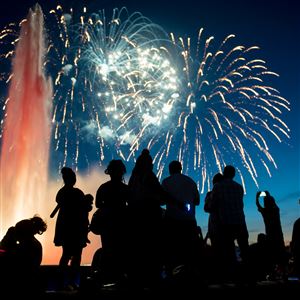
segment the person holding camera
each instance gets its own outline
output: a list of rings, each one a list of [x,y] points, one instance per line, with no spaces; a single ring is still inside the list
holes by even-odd
[[[269,251],[270,257],[272,264],[272,270],[270,275],[271,277],[279,275],[278,273],[284,274],[287,264],[287,254],[285,249],[284,238],[281,223],[280,214],[280,210],[275,201],[274,197],[272,197],[268,191],[262,192],[258,191],[256,195],[256,203],[258,211],[260,212],[263,218]],[[263,206],[261,205],[259,200],[263,196]]]

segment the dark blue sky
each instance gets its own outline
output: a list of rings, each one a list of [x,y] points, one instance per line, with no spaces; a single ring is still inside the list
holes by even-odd
[[[182,1],[166,1],[162,0],[148,1],[134,0],[123,1],[111,0],[103,1],[99,0],[81,1],[58,1],[40,0],[40,4],[46,13],[58,3],[62,4],[66,11],[68,7],[81,8],[85,2],[91,12],[103,9],[108,11],[116,7],[126,6],[129,12],[139,11],[154,22],[164,27],[166,31],[175,33],[182,36],[196,36],[199,28],[203,27],[207,36],[212,35],[220,41],[229,34],[235,34],[237,41],[241,44],[250,46],[257,45],[261,48],[259,57],[266,60],[268,68],[280,75],[274,84],[283,96],[291,102],[291,112],[283,116],[291,131],[291,139],[281,144],[270,142],[271,151],[277,163],[278,169],[272,171],[272,178],[266,176],[262,180],[261,189],[268,189],[278,202],[281,209],[282,221],[287,236],[289,235],[293,221],[300,216],[300,206],[298,202],[300,195],[300,136],[299,123],[300,101],[300,7],[295,0],[261,0],[241,1],[235,0],[219,1],[215,0],[205,1],[186,0]],[[29,8],[38,1],[15,1],[0,2],[0,24],[1,28],[9,22],[16,22],[26,16]],[[257,187],[250,184],[245,197],[246,209],[246,217],[249,224],[249,230],[256,233],[263,230],[261,226],[260,217],[256,210],[254,199]],[[207,216],[203,214],[202,205],[198,213],[200,225],[205,226]]]

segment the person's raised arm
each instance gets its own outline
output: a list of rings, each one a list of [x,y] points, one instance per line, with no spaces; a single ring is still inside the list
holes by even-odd
[[[261,191],[258,191],[256,194],[256,205],[259,211],[261,211],[263,208],[260,203],[259,200],[259,198]]]

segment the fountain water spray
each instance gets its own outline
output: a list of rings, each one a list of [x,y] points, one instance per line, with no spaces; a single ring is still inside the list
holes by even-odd
[[[50,79],[46,78],[43,68],[45,52],[44,29],[44,22],[42,10],[37,3],[34,8],[30,9],[26,20],[21,23],[20,37],[16,47],[15,54],[12,63],[12,75],[9,88],[9,93],[6,111],[2,142],[0,164],[0,227],[2,236],[8,228],[21,219],[31,217],[36,213],[43,217],[47,192],[49,145],[51,126],[50,116],[51,110],[52,86]]]

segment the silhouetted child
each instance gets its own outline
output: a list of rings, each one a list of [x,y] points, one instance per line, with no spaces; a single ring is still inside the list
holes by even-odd
[[[83,225],[86,229],[86,242],[89,243],[90,243],[90,240],[88,238],[89,227],[90,223],[89,218],[89,213],[93,208],[93,203],[94,199],[93,195],[89,194],[85,194],[87,195],[84,195],[84,200],[83,209],[86,213],[83,219]]]
[[[220,246],[220,220],[217,208],[215,207],[213,202],[211,198],[212,192],[208,191],[205,198],[204,209],[205,212],[209,213],[208,228],[208,238],[210,239],[212,248],[216,255],[218,255],[219,250]],[[220,173],[216,173],[213,178],[213,186],[223,180],[223,175]]]
[[[218,277],[220,273],[219,267],[220,269],[222,262],[222,239],[220,219],[219,213],[217,207],[212,198],[212,191],[208,191],[205,197],[204,204],[204,211],[209,213],[208,226],[208,230],[206,238],[210,239],[210,246],[211,246],[209,255],[211,255],[209,262],[207,262],[207,266],[215,275],[217,281],[220,279],[216,277]],[[223,175],[220,173],[216,173],[213,177],[212,184],[213,182],[213,186],[223,180]]]
[[[61,284],[60,288],[64,288],[66,287],[72,289],[77,288],[79,281],[79,275],[82,252],[84,247],[86,247],[87,243],[88,222],[87,217],[88,211],[92,208],[87,204],[83,191],[73,186],[76,184],[76,173],[70,168],[64,166],[61,170],[62,177],[65,185],[59,190],[56,196],[56,200],[58,207],[52,212],[51,216],[55,215],[56,209],[58,213],[55,230],[54,242],[55,246],[62,246],[62,255],[59,262],[59,266],[61,267],[61,271],[60,275],[63,277],[60,283]],[[65,276],[66,274],[69,263],[70,263],[70,276]],[[69,281],[68,283],[67,277],[69,277]]]

